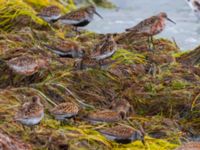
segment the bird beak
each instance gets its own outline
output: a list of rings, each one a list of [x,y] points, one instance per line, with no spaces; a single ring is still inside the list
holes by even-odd
[[[102,19],[104,18],[97,12],[97,11],[93,12]]]
[[[166,18],[167,20],[175,24],[176,24],[174,21],[169,18]]]

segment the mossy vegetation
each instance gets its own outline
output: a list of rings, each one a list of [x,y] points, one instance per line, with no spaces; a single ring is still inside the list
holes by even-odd
[[[111,0],[73,0],[78,4],[82,4],[80,5],[89,4],[94,4],[100,7],[106,8],[110,9],[115,8],[117,7],[111,2],[109,1]]]
[[[0,35],[0,108],[0,129],[30,144],[35,149],[55,149],[68,148],[71,150],[95,149],[134,150],[173,150],[181,144],[181,140],[189,138],[200,133],[199,122],[199,114],[200,94],[199,81],[200,77],[198,48],[193,51],[182,54],[176,44],[166,39],[154,39],[155,51],[152,52],[147,50],[148,44],[145,37],[139,37],[136,35],[124,32],[114,35],[119,48],[117,52],[110,58],[107,66],[101,70],[99,67],[82,70],[77,70],[74,65],[77,60],[66,58],[61,58],[46,48],[44,44],[49,44],[53,41],[62,39],[75,41],[85,49],[87,55],[93,51],[95,45],[99,43],[105,36],[87,31],[83,31],[78,35],[73,36],[69,38],[66,34],[75,33],[69,29],[52,25],[51,27],[36,15],[39,10],[45,6],[56,5],[66,12],[75,7],[73,0],[66,3],[54,0],[0,0],[0,27],[2,31]],[[80,118],[74,120],[69,120],[65,126],[61,126],[59,121],[54,120],[48,111],[54,106],[59,103],[67,101],[72,101],[78,104],[81,108],[81,114],[85,114],[94,110],[108,108],[112,100],[126,98],[134,108],[135,114],[131,115],[128,119],[115,124],[124,124],[139,129],[138,124],[142,126],[146,133],[145,141],[147,142],[145,146],[139,141],[133,142],[129,144],[121,144],[108,140],[96,130],[100,128],[113,126],[113,124],[102,123],[94,125]],[[14,121],[13,118],[19,106],[27,100],[26,98],[35,95],[40,96],[45,107],[45,116],[40,125],[36,126],[36,135],[29,128],[23,129],[21,125]],[[37,72],[29,76],[21,75],[14,72],[11,74],[10,69],[6,63],[9,59],[17,57],[23,55],[33,56],[37,59],[41,58],[48,61],[48,67],[39,69]],[[188,61],[193,63],[192,67],[185,64]],[[23,20],[28,18],[27,23]]]
[[[99,6],[106,8],[112,8],[117,7],[115,5],[108,0],[93,0],[94,3]]]

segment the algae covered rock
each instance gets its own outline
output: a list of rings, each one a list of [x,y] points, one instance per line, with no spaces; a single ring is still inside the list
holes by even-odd
[[[42,1],[26,0],[15,1],[7,0],[0,7],[0,25],[2,32],[0,37],[0,129],[5,129],[9,136],[13,135],[21,138],[18,143],[28,143],[35,149],[98,149],[103,150],[108,149],[133,149],[137,150],[154,149],[172,150],[178,147],[182,139],[189,139],[200,134],[199,121],[200,114],[199,109],[199,87],[200,71],[198,65],[198,47],[196,50],[180,55],[179,49],[175,43],[167,39],[158,38],[154,38],[155,51],[148,51],[147,37],[133,34],[135,33],[124,32],[116,34],[112,34],[114,42],[117,47],[113,54],[102,60],[98,60],[91,57],[91,54],[95,53],[95,47],[105,39],[106,34],[99,34],[83,30],[79,33],[75,32],[72,27],[65,27],[55,24],[46,22],[36,15],[44,8],[54,5],[60,8],[63,14],[75,8],[73,1],[41,0]],[[41,122],[36,128],[34,133],[28,129],[24,130],[22,126],[13,120],[14,115],[18,110],[18,106],[27,101],[27,98],[34,95],[39,96],[45,109],[45,116]],[[144,138],[146,145],[145,147],[140,141],[131,142],[127,144],[121,144],[108,139],[101,134],[98,129],[104,128],[109,129],[118,125],[122,125],[132,131],[137,131],[143,129],[146,134]],[[73,119],[68,118],[62,127],[59,121],[55,119],[50,110],[62,103],[70,103],[77,104],[79,111],[75,110],[76,115]],[[106,1],[96,0],[96,4],[101,5]],[[100,122],[100,124],[90,124],[91,120]],[[70,57],[61,57],[65,54]]]

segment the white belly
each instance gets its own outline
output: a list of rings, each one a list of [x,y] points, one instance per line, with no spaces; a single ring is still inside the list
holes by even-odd
[[[76,115],[74,114],[64,114],[62,115],[54,115],[56,120],[64,120],[68,118],[70,118]]]
[[[39,124],[39,123],[42,119],[44,116],[44,112],[40,117],[26,118],[17,119],[17,121],[18,121],[25,125],[30,126],[36,125]]]
[[[115,50],[112,51],[107,53],[104,53],[104,54],[94,57],[94,59],[99,60],[101,60],[107,58],[111,56],[115,53]]]
[[[64,56],[67,55],[72,55],[72,52],[71,51],[67,52],[63,52],[58,50],[51,50],[58,55]]]
[[[41,16],[41,19],[42,17],[45,21],[49,22],[53,20],[57,20],[61,15],[55,15],[53,16]]]
[[[59,21],[63,24],[70,25],[74,24],[78,24],[83,21],[81,20],[70,20],[62,19]]]

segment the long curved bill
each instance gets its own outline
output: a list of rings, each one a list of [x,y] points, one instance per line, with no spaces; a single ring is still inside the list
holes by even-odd
[[[102,19],[104,18],[97,12],[97,11],[93,12]]]
[[[167,20],[175,24],[177,23],[175,22],[169,18],[166,18]]]

